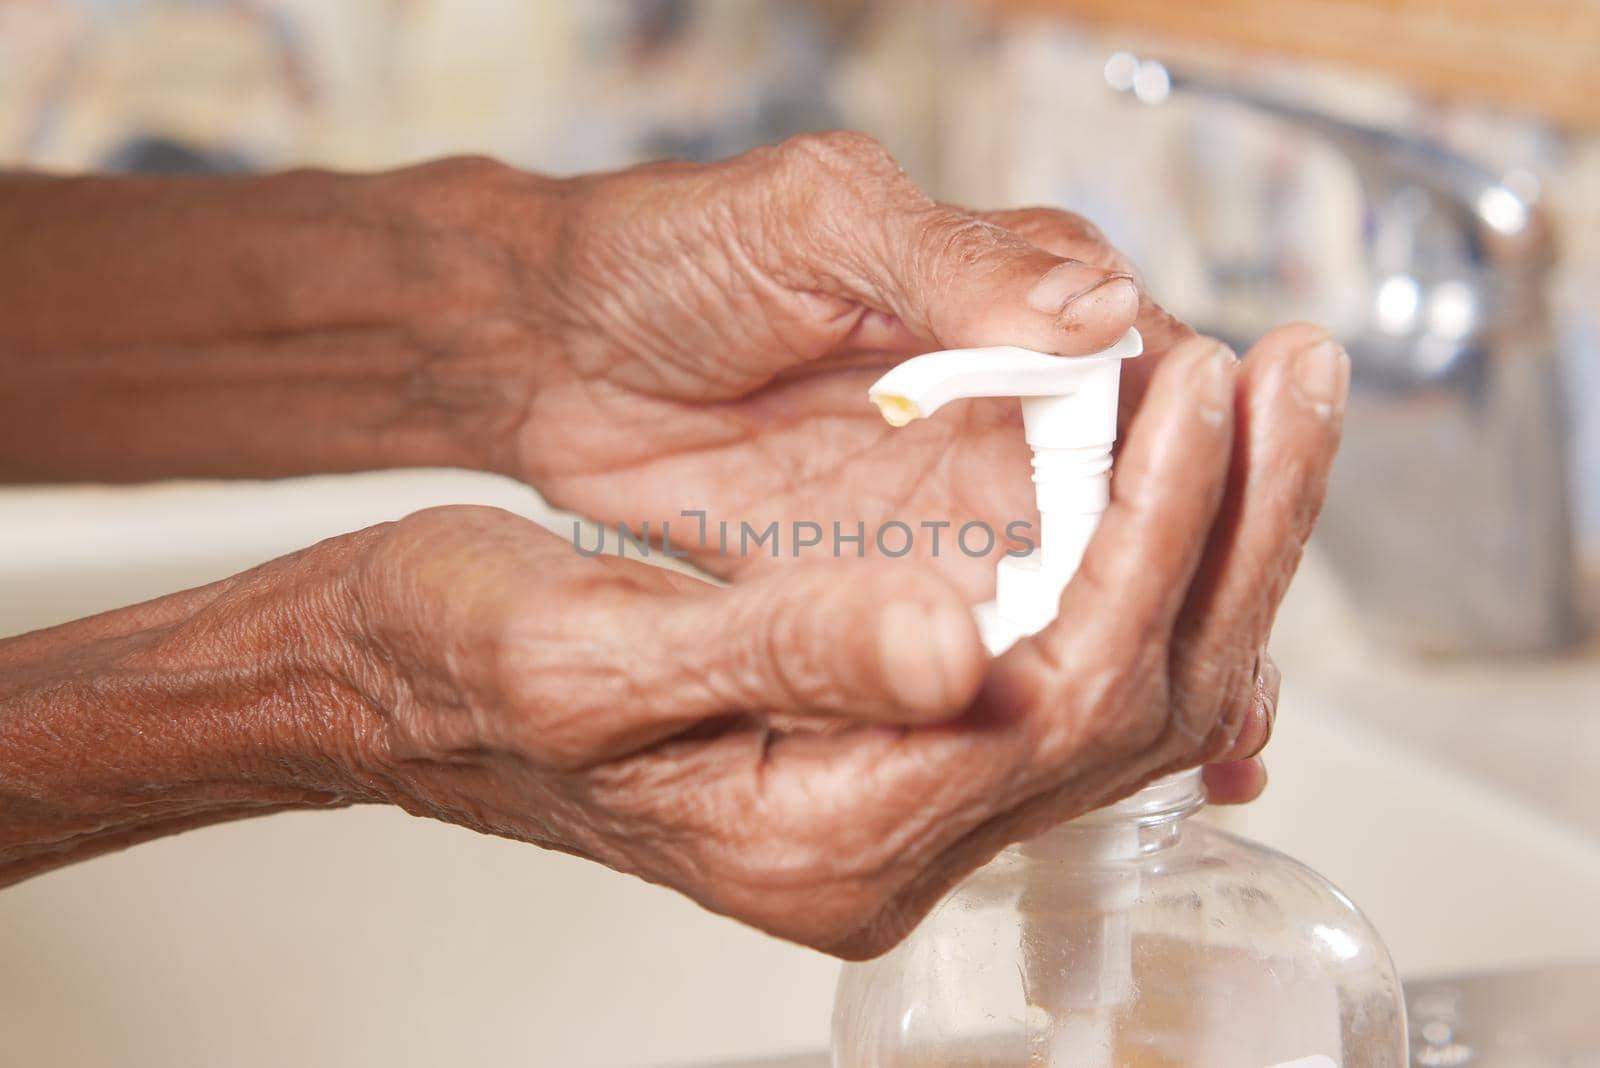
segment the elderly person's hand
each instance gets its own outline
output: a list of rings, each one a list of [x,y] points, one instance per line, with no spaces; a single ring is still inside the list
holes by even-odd
[[[446,320],[471,318],[471,329],[449,329],[438,371],[471,381],[473,367],[495,378],[499,404],[486,406],[488,424],[502,429],[491,463],[537,486],[550,501],[603,520],[653,525],[699,509],[712,530],[722,520],[763,528],[770,520],[861,521],[1005,521],[1034,517],[1017,404],[1006,399],[971,403],[945,417],[892,433],[865,398],[868,385],[894,362],[935,349],[1012,343],[1058,354],[1087,353],[1108,345],[1134,324],[1141,298],[1131,275],[1085,222],[1064,213],[1042,210],[984,215],[934,203],[916,187],[881,146],[858,134],[808,135],[709,166],[669,163],[555,182],[487,169],[473,186],[473,215],[496,220],[492,278],[520,280],[461,285]],[[724,555],[714,539],[679,541],[699,565],[728,578],[771,563],[770,554]],[[951,553],[943,566],[974,596],[989,592],[994,563]],[[1156,327],[1144,373],[1181,331],[1151,306],[1141,325]]]
[[[1139,294],[1130,268],[1085,219],[1048,208],[980,214],[932,202],[879,144],[860,135],[838,132],[801,137],[712,166],[666,163],[554,182],[487,165],[462,168],[459,215],[473,232],[495,234],[487,270],[464,273],[442,312],[437,375],[482,398],[489,464],[534,484],[551,502],[606,521],[673,533],[673,544],[710,573],[733,579],[771,566],[790,549],[725,553],[725,533],[809,520],[828,532],[864,523],[869,554],[880,523],[987,525],[994,531],[1037,518],[1016,401],[975,401],[896,433],[865,400],[867,386],[896,361],[937,348],[1016,344],[1058,354],[1088,353],[1111,343],[1136,321],[1146,339],[1147,355],[1127,365],[1123,414],[1135,412],[1158,362],[1195,334]],[[1253,646],[1234,651],[1257,666],[1245,736],[1264,739],[1277,688],[1277,671],[1265,652]],[[992,594],[994,559],[949,550],[949,533],[937,566],[974,601]],[[1265,783],[1259,760],[1207,768],[1213,801],[1251,800]],[[937,539],[912,539],[912,554],[928,556]]]
[[[1200,339],[1175,346],[1156,372],[1123,453],[1110,508],[1052,627],[989,663],[960,589],[929,562],[804,561],[721,588],[630,560],[579,557],[564,541],[504,512],[454,508],[426,512],[365,536],[328,594],[339,653],[315,670],[361,698],[354,743],[337,750],[349,777],[335,788],[584,856],[677,888],[713,909],[836,955],[867,956],[891,946],[951,884],[1010,841],[1111,800],[1170,770],[1253,751],[1261,742],[1255,659],[1317,509],[1338,434],[1344,356],[1316,331],[1280,332],[1247,360],[1237,401],[1233,357]]]

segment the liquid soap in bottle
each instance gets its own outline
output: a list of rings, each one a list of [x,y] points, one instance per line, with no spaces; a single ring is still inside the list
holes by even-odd
[[[1159,780],[1129,798],[1073,820],[1006,851],[947,896],[904,943],[879,959],[845,967],[835,996],[832,1063],[847,1068],[1404,1068],[1407,1051],[1402,991],[1382,941],[1351,901],[1318,874],[1280,853],[1190,819],[1205,801],[1198,771]],[[1121,361],[1141,353],[1141,339],[1134,331],[1093,357],[1059,357],[1010,347],[935,352],[899,364],[869,392],[891,423],[901,426],[959,398],[1020,396],[1042,528],[1033,554],[999,563],[996,600],[977,610],[985,643],[995,655],[1048,624],[1108,501]]]

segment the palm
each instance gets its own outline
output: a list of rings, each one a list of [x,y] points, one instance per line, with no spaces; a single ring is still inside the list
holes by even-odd
[[[831,552],[834,521],[848,534],[864,522],[869,553],[878,525],[897,519],[915,531],[916,555],[926,557],[932,539],[921,523],[950,522],[939,538],[938,559],[958,581],[979,595],[993,567],[958,550],[953,539],[960,524],[981,519],[1000,535],[1008,522],[1032,518],[1031,493],[1017,407],[1012,401],[970,402],[898,431],[887,426],[865,396],[870,383],[904,353],[885,354],[819,361],[733,400],[708,402],[656,397],[605,382],[567,386],[524,435],[527,455],[546,457],[541,485],[551,501],[607,522],[648,523],[657,535],[663,520],[673,522],[673,545],[688,549],[702,567],[728,578],[773,559],[767,547],[737,555],[741,521],[758,532],[775,519],[780,523],[783,556],[791,554],[788,525],[799,520],[821,524],[824,543],[810,552]],[[687,509],[706,512],[707,544],[697,547],[698,520],[679,515]],[[729,554],[719,553],[718,521],[729,523]],[[901,534],[884,534],[890,551],[898,551]],[[983,536],[974,530],[971,548],[982,549]],[[841,552],[856,553],[854,544],[844,543]]]

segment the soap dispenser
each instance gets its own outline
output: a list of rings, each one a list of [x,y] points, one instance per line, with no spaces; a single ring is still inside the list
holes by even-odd
[[[1192,770],[1158,780],[1132,796],[1008,849],[948,895],[901,945],[876,960],[845,966],[835,995],[832,1064],[846,1068],[1404,1068],[1407,1050],[1402,991],[1383,943],[1356,907],[1324,878],[1282,854],[1189,818],[1205,804],[1200,774]],[[1108,501],[1121,363],[1143,351],[1137,330],[1090,356],[1061,357],[1010,347],[941,351],[913,358],[885,374],[868,392],[891,425],[902,426],[962,397],[1020,397],[1041,525],[1036,546],[1026,557],[1006,556],[997,567],[995,600],[976,609],[985,644],[996,655],[1049,624]]]

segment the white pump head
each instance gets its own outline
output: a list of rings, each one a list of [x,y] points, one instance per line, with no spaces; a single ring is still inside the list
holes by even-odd
[[[1095,354],[1061,357],[1014,347],[947,350],[918,356],[895,367],[870,387],[869,396],[892,425],[902,426],[917,418],[930,416],[949,401],[966,398],[1016,396],[1022,400],[1025,441],[1033,448],[1033,480],[1042,524],[1035,550],[1024,557],[1005,556],[997,567],[997,600],[978,609],[986,645],[996,655],[1021,637],[1040,630],[1055,618],[1061,593],[1082,559],[1083,551],[1109,501],[1111,450],[1115,440],[1121,361],[1142,354],[1142,338],[1131,328],[1117,343]]]

